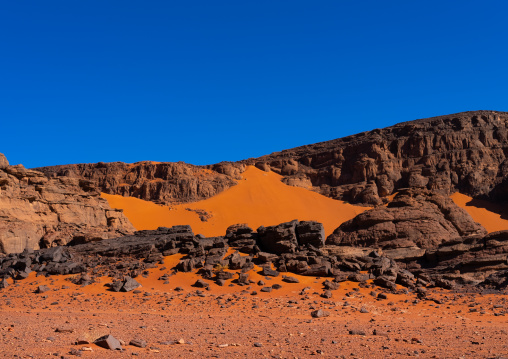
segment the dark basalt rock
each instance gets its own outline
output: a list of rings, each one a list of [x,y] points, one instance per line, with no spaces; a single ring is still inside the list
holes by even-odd
[[[126,277],[121,290],[125,292],[129,292],[134,290],[137,288],[141,287],[141,284],[139,283],[134,279],[130,277]]]
[[[172,270],[179,271],[197,271],[205,279],[214,280],[220,285],[224,285],[226,280],[237,278],[231,282],[244,286],[252,285],[248,272],[257,264],[262,267],[261,274],[265,276],[278,276],[280,272],[289,272],[318,277],[336,277],[333,281],[327,279],[323,283],[325,290],[336,290],[341,281],[350,280],[363,283],[372,278],[376,285],[396,291],[397,284],[411,289],[435,286],[450,288],[461,286],[483,286],[502,290],[508,283],[502,278],[508,267],[508,231],[498,232],[485,235],[470,235],[443,241],[428,242],[428,247],[421,252],[400,250],[396,256],[392,249],[381,249],[328,245],[319,249],[310,244],[290,246],[287,251],[280,254],[262,252],[246,256],[236,252],[223,259],[229,246],[228,239],[224,237],[205,238],[201,236],[194,236],[189,226],[177,226],[172,228],[162,228],[152,231],[141,231],[129,236],[73,246],[52,248],[0,257],[0,278],[10,278],[24,279],[24,274],[34,271],[42,275],[80,273],[72,282],[78,285],[85,285],[93,282],[93,277],[101,275],[111,276],[114,280],[108,285],[112,291],[132,291],[140,286],[133,277],[145,274],[147,268],[154,268],[150,258],[158,260],[170,250],[172,254],[180,252],[186,255]],[[209,283],[199,279],[195,285],[205,289]],[[294,277],[284,276],[284,282],[297,282]],[[261,236],[257,236],[256,246],[263,246]],[[291,227],[298,228],[300,221],[289,222]],[[288,222],[279,226],[283,231],[287,229]],[[298,235],[295,230],[294,237],[298,242]],[[384,256],[385,250],[391,257]],[[166,276],[160,280],[166,280],[170,277]]]
[[[296,234],[296,224],[299,223],[295,220],[290,222],[280,224],[276,226],[264,227],[259,227],[257,231],[261,248],[267,252],[279,255],[283,253],[290,253],[295,252],[298,245]]]
[[[298,239],[298,243],[303,246],[310,245],[316,248],[322,248],[325,244],[325,234],[324,227],[321,223],[313,221],[301,221],[296,226],[296,231]]]

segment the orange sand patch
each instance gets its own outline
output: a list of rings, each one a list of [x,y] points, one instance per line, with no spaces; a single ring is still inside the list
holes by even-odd
[[[224,235],[228,226],[238,223],[246,223],[251,227],[255,229],[262,225],[267,226],[274,225],[295,219],[302,220],[315,220],[324,224],[326,235],[331,234],[339,225],[370,208],[350,205],[342,201],[334,200],[303,188],[288,186],[281,182],[281,176],[272,172],[267,173],[250,165],[242,175],[243,179],[235,186],[211,198],[202,201],[169,207],[155,204],[151,202],[131,197],[124,197],[117,195],[102,194],[103,198],[107,199],[112,208],[122,208],[125,214],[137,230],[150,229],[155,229],[161,226],[169,226],[186,224],[191,225],[195,233],[200,233],[207,236],[215,236]],[[198,214],[185,208],[208,211],[212,216],[207,222],[201,221]]]
[[[506,211],[503,207],[484,200],[477,200],[457,192],[450,196],[453,201],[460,207],[466,210],[476,222],[480,223],[489,233],[492,232],[508,229],[508,218]]]

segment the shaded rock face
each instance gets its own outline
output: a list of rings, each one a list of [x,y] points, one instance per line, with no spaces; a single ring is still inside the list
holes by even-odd
[[[448,194],[458,191],[473,197],[488,196],[493,193],[498,197],[508,198],[508,157],[508,113],[485,111],[475,111],[408,122],[343,138],[287,150],[242,162],[254,165],[263,170],[271,170],[284,176],[283,181],[289,185],[304,186],[312,185],[314,190],[329,197],[357,203],[375,205],[382,203],[383,198],[403,188],[421,188]]]
[[[224,163],[208,166],[195,166],[181,162],[175,163],[165,163],[141,162],[130,164],[119,162],[111,163],[81,164],[46,167],[36,169],[50,177],[67,177],[86,180],[94,182],[99,190],[105,193],[125,196],[129,196],[164,204],[183,203],[202,200],[213,196],[235,185],[245,169],[245,165],[241,164]]]
[[[396,195],[393,201],[386,206],[380,206],[365,212],[344,223],[331,234],[326,240],[326,244],[380,248],[385,249],[408,248],[434,248],[442,244],[450,242],[462,237],[474,235],[485,235],[486,231],[482,226],[475,222],[467,212],[459,207],[447,196],[425,190],[410,189],[402,191]]]
[[[27,170],[22,165],[10,166],[4,156],[0,154],[0,253],[18,253],[26,249],[36,249],[65,244],[72,241],[84,242],[116,237],[135,232],[134,228],[120,210],[112,209],[106,200],[101,198],[90,182],[82,179],[65,177],[48,179],[44,174],[33,170]]]
[[[262,226],[257,229],[258,240],[262,249],[269,253],[278,254],[295,252],[299,246],[312,246],[316,248],[320,248],[324,246],[325,242],[325,236],[323,224],[313,221],[301,221],[294,220],[274,226],[266,227]]]

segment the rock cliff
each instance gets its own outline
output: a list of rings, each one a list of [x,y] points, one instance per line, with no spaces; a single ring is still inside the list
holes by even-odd
[[[43,173],[33,170],[27,170],[21,165],[10,166],[4,155],[0,153],[0,253],[19,253],[26,249],[30,250],[66,244],[72,241],[77,242],[85,242],[110,238],[133,233],[135,229],[124,215],[121,210],[112,209],[106,200],[102,199],[91,181],[77,178],[65,177],[47,178]]]
[[[191,202],[209,198],[235,185],[246,165],[254,165],[263,170],[276,172],[284,176],[283,181],[289,185],[310,188],[326,196],[359,204],[376,205],[386,202],[387,197],[403,188],[421,188],[447,195],[456,191],[475,197],[508,198],[508,113],[491,111],[473,111],[402,123],[382,129],[378,129],[338,139],[300,147],[234,163],[223,163],[207,166],[195,166],[183,163],[163,163],[143,162],[128,164],[118,162],[56,166],[36,169],[50,177],[56,175],[96,181],[99,189],[105,193],[131,196],[164,204]]]
[[[506,198],[508,193],[508,159],[508,113],[491,111],[473,111],[401,123],[387,128],[374,130],[330,141],[304,146],[275,153],[255,159],[246,160],[243,163],[256,165],[259,169],[274,171],[284,176],[284,182],[291,185],[307,187],[311,185],[313,189],[327,196],[356,203],[375,205],[382,203],[383,199],[402,188],[421,188],[448,194],[458,191],[473,197],[487,197]]]
[[[213,196],[235,185],[245,168],[244,164],[223,163],[207,166],[196,166],[181,162],[173,163],[168,162],[162,163],[144,161],[132,164],[128,164],[120,162],[88,164],[65,165],[37,168],[49,177],[66,177],[93,181],[102,192],[106,193],[139,198],[161,204],[185,203],[202,200]]]

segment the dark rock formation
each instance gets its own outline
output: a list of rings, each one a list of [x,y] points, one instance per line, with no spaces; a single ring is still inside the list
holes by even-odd
[[[508,198],[508,127],[508,114],[503,112],[487,111],[473,111],[402,123],[382,129],[378,129],[330,141],[299,147],[244,161],[243,163],[254,165],[263,170],[271,170],[284,176],[284,183],[307,186],[310,182],[316,191],[330,197],[357,203],[376,205],[382,203],[383,198],[403,188],[421,188],[448,194],[456,191],[476,197],[494,194],[498,198]]]
[[[193,234],[190,226],[177,226],[170,228],[160,228],[154,231],[139,231],[135,235],[72,246],[58,247],[0,257],[0,278],[12,277],[21,280],[20,274],[35,271],[38,275],[67,274],[83,273],[72,282],[82,285],[93,282],[95,277],[107,275],[115,279],[108,285],[112,291],[131,291],[140,285],[133,279],[156,264],[164,262],[164,256],[179,253],[186,255],[173,270],[186,272],[198,270],[204,279],[214,281],[219,285],[224,285],[226,280],[237,277],[233,282],[243,286],[252,284],[248,273],[255,263],[263,268],[261,274],[268,276],[278,276],[280,272],[291,272],[309,276],[334,277],[333,281],[327,280],[323,283],[325,290],[336,290],[342,280],[350,280],[365,284],[367,280],[374,279],[374,284],[395,292],[399,284],[423,295],[425,287],[437,286],[447,288],[466,286],[473,288],[486,287],[504,290],[508,281],[503,279],[508,267],[508,230],[487,235],[476,235],[461,237],[416,251],[398,251],[394,257],[393,249],[363,248],[331,245],[315,247],[307,244],[288,248],[288,252],[270,255],[270,267],[266,263],[267,253],[261,252],[241,255],[238,251],[226,257],[230,245],[239,240],[229,232],[229,237],[202,238]],[[208,282],[200,280],[194,285],[205,288],[209,286]],[[285,283],[299,282],[288,276],[283,276]],[[305,222],[293,221],[295,228]],[[261,236],[257,236],[257,245],[261,246]],[[224,268],[236,270],[237,276]],[[283,223],[280,228],[286,228],[289,223]]]
[[[476,223],[467,212],[456,205],[449,197],[426,190],[416,189],[401,190],[387,206],[381,206],[362,213],[351,220],[344,223],[327,238],[327,244],[382,248],[386,249],[409,248],[435,248],[440,245],[465,236],[486,234],[486,230],[480,225]]]
[[[132,164],[128,164],[120,162],[106,163],[65,165],[37,168],[49,177],[82,179],[94,183],[100,191],[106,193],[139,198],[162,204],[184,203],[201,200],[211,197],[235,185],[245,168],[244,164],[223,163],[207,166],[195,166],[181,162],[175,163],[161,163],[145,161]]]
[[[106,200],[101,198],[99,193],[90,181],[77,178],[61,177],[48,179],[44,174],[37,171],[25,169],[22,165],[10,166],[4,156],[0,154],[0,253],[18,253],[26,249],[36,249],[58,245],[62,245],[72,241],[85,242],[100,240],[133,233],[135,229],[124,215],[121,210],[112,209]]]

